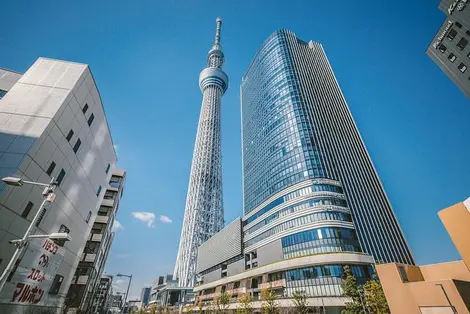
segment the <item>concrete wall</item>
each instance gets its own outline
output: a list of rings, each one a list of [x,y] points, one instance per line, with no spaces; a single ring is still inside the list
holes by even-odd
[[[257,249],[257,257],[258,267],[261,266],[281,260],[282,260],[282,246],[281,239],[279,239]]]
[[[7,91],[9,91],[17,81],[21,78],[22,74],[8,70],[0,68],[0,90]]]
[[[111,137],[100,96],[90,71],[87,65],[40,58],[32,66],[0,101],[0,177],[14,175],[28,180],[48,183],[52,177],[57,177],[62,169],[67,173],[55,192],[57,196],[54,202],[47,210],[39,226],[32,232],[47,234],[58,231],[62,224],[70,229],[72,241],[66,242],[64,257],[56,273],[64,277],[58,296],[49,295],[46,291],[44,298],[50,304],[57,304],[63,301],[78,262],[88,234],[104,193],[97,195],[98,186],[106,187],[111,173],[105,173],[108,164],[114,167],[116,158]],[[20,188],[0,184],[0,270],[3,271],[13,252],[13,247],[7,241],[22,237],[42,202],[41,188],[28,186]],[[22,258],[20,267],[29,268],[38,261]],[[6,287],[0,296],[0,300],[8,299],[14,287]],[[21,216],[29,201],[35,205],[26,217]],[[79,138],[82,144],[76,153],[72,149]],[[56,165],[50,176],[46,172],[53,161]],[[95,115],[93,123],[89,126],[87,121],[91,114]],[[71,129],[75,133],[68,142],[66,137]],[[81,111],[86,103],[89,107],[85,114]],[[86,222],[90,210],[92,214],[90,220]]]
[[[451,262],[437,264],[425,265],[419,267],[425,281],[439,280],[456,279],[461,280],[470,281],[470,272],[463,261],[455,261]]]
[[[411,281],[411,279],[416,279],[420,277],[416,266],[409,267],[405,267],[410,282],[403,282],[399,272],[398,267],[403,265],[393,264],[387,264],[377,265],[376,268],[385,294],[392,314],[400,314],[404,313],[411,314],[422,314],[422,308],[436,307],[447,307],[449,304],[439,284],[443,286],[452,304],[456,309],[459,314],[465,313],[470,314],[469,309],[466,305],[469,301],[470,296],[462,294],[457,287],[455,282],[450,278],[445,280],[421,281]],[[434,265],[432,270],[427,268],[426,272],[432,272],[439,273],[438,269],[438,265]],[[459,285],[463,288],[459,289],[465,291],[464,285]],[[448,265],[444,265],[444,269],[448,269]]]
[[[199,273],[237,256],[242,254],[242,242],[241,235],[242,229],[241,222],[241,218],[237,218],[224,228],[214,235],[201,245],[198,247],[197,266],[197,273]]]
[[[231,276],[242,272],[245,271],[245,260],[243,259],[241,259],[233,263],[227,265],[227,276]]]
[[[215,270],[204,275],[204,283],[207,283],[215,281],[221,279],[221,269],[219,268]]]
[[[459,203],[455,205],[440,211],[438,214],[440,218],[451,238],[458,251],[466,265],[468,270],[470,270],[470,247],[469,243],[470,235],[470,203],[468,199],[465,203]]]

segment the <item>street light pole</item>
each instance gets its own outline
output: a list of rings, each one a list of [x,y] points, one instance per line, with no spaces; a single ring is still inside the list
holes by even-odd
[[[120,277],[125,277],[129,278],[129,280],[127,290],[126,292],[124,301],[123,306],[121,310],[121,313],[124,313],[124,311],[126,304],[127,299],[129,290],[131,284],[132,278],[132,274],[130,275],[126,275],[118,273],[117,276]]]
[[[15,243],[16,249],[8,264],[5,269],[0,278],[0,292],[2,291],[6,283],[8,277],[10,273],[13,269],[16,261],[22,252],[25,246],[33,228],[44,207],[48,204],[52,202],[55,196],[54,194],[55,184],[54,177],[49,184],[46,184],[28,181],[24,181],[20,179],[10,177],[2,179],[6,184],[17,186],[22,186],[23,183],[41,186],[45,187],[43,193],[44,199],[41,205],[21,240]]]

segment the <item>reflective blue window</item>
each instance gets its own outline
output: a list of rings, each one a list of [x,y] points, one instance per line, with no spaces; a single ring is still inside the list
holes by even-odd
[[[244,224],[248,224],[264,214],[275,207],[283,203],[296,197],[314,192],[323,191],[327,191],[339,193],[343,193],[343,189],[339,186],[337,186],[326,184],[314,184],[311,186],[307,187],[294,191],[283,196],[273,201],[247,219]],[[334,205],[346,207],[347,206],[346,201],[342,199],[327,198],[332,200],[330,204],[325,204],[329,202],[326,202],[323,204],[320,201],[324,199],[318,199],[319,202],[315,204],[318,205]]]
[[[282,190],[287,187],[307,179],[325,177],[325,172],[320,161],[321,155],[316,146],[301,97],[299,84],[295,77],[292,62],[286,44],[286,35],[284,31],[277,31],[265,43],[250,66],[242,82],[241,92],[243,137],[243,152],[245,203],[245,214],[255,208],[270,196]]]
[[[289,258],[322,253],[337,252],[361,252],[361,250],[355,231],[352,229],[337,227],[323,227],[293,234],[282,238],[283,258]]]
[[[286,280],[287,291],[287,296],[291,298],[295,291],[304,291],[309,297],[324,296],[342,296],[341,284],[344,278],[344,267],[347,265],[339,264],[334,264],[330,265],[317,265],[303,268],[293,269],[285,272],[283,276]],[[349,265],[353,275],[356,277],[358,283],[362,284],[369,280],[374,272],[372,266],[368,265]]]
[[[3,90],[0,89],[0,99],[1,99],[6,95],[7,91]]]

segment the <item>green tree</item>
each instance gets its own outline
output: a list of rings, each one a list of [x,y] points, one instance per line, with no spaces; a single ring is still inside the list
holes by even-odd
[[[303,291],[295,291],[293,295],[293,300],[294,306],[296,310],[296,313],[301,314],[306,314],[309,312],[309,308],[307,300],[307,294]]]
[[[378,280],[370,280],[365,283],[364,288],[364,297],[366,306],[372,314],[389,314],[390,312],[386,298],[384,292],[380,283]]]
[[[277,297],[274,291],[270,288],[267,288],[262,290],[261,295],[261,299],[264,301],[262,307],[262,313],[265,314],[277,314],[279,313],[277,301]]]
[[[253,312],[251,302],[252,302],[252,298],[250,294],[248,293],[247,293],[239,296],[238,301],[240,304],[239,308],[236,311],[237,314],[250,314]]]
[[[216,299],[216,304],[217,308],[216,312],[219,313],[225,313],[231,300],[231,295],[223,291]]]
[[[344,272],[346,277],[341,284],[341,287],[343,291],[343,295],[350,298],[352,302],[345,302],[346,309],[342,311],[342,314],[365,314],[363,305],[362,300],[362,287],[357,284],[357,280],[352,274],[350,267],[347,264],[344,268]]]

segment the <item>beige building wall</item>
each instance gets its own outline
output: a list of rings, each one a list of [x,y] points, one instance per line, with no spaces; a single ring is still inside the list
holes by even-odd
[[[438,214],[440,218],[468,269],[470,270],[470,199],[467,199],[465,202],[457,204],[440,211]]]
[[[464,260],[421,266],[415,266],[390,263],[375,266],[392,314],[414,313],[419,314],[439,314],[454,313],[450,305],[452,305],[459,314],[470,314],[470,204],[470,198],[465,201],[442,210],[438,213],[440,218],[461,256]]]
[[[447,294],[451,303],[455,308],[459,314],[469,314],[470,295],[465,293],[470,286],[470,282],[466,281],[461,281],[456,283],[455,276],[468,278],[470,275],[469,271],[465,276],[461,271],[465,266],[462,261],[425,266],[423,271],[422,267],[397,264],[387,264],[377,265],[377,271],[392,314],[401,314],[405,313],[409,314],[438,313],[452,313],[449,304],[443,291],[440,285],[442,285]],[[402,266],[407,276],[408,281],[404,281],[398,268]],[[447,275],[447,279],[437,279]],[[451,269],[455,269],[454,274]]]

